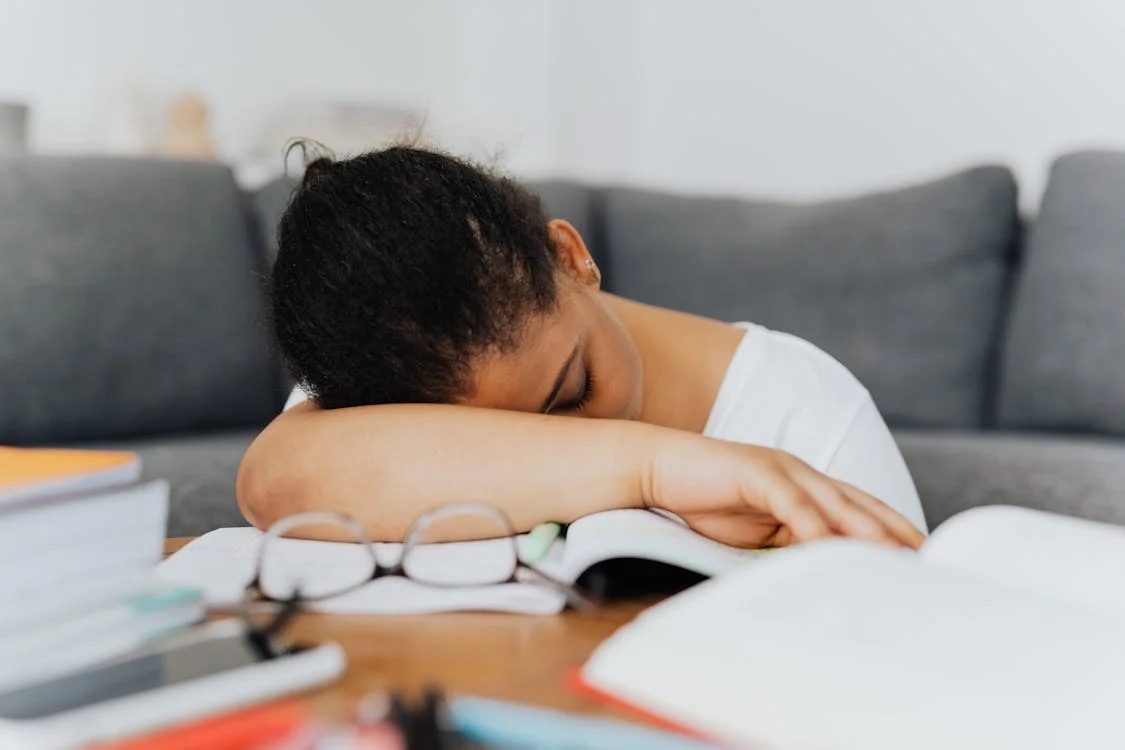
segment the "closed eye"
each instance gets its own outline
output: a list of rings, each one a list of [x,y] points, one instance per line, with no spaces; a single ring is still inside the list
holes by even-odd
[[[570,402],[552,409],[552,412],[560,412],[581,413],[586,408],[594,393],[594,380],[592,374],[587,370],[584,376],[583,387],[579,395]]]

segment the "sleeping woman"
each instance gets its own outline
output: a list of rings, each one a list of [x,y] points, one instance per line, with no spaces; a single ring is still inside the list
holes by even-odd
[[[809,342],[750,323],[731,324],[633,302],[600,291],[600,273],[580,234],[566,220],[548,220],[537,196],[506,176],[434,150],[397,146],[345,160],[316,159],[308,167],[281,221],[271,288],[272,319],[281,353],[299,384],[287,408],[253,443],[239,468],[238,501],[247,519],[262,528],[291,513],[331,508],[358,518],[377,540],[400,540],[416,517],[441,504],[476,501],[503,509],[519,530],[614,508],[657,508],[672,512],[705,536],[742,547],[779,546],[840,535],[911,548],[919,546],[926,528],[920,502],[902,456],[867,391],[841,364]]]

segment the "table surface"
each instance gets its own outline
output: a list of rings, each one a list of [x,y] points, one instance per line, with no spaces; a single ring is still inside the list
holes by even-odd
[[[625,712],[576,693],[565,684],[568,673],[581,665],[601,642],[656,599],[610,604],[589,615],[569,612],[553,616],[520,615],[495,613],[448,613],[425,615],[356,615],[300,614],[291,626],[292,637],[305,642],[337,642],[344,648],[349,662],[344,677],[331,685],[304,695],[304,702],[317,714],[329,720],[344,720],[352,716],[357,700],[366,694],[394,688],[413,693],[429,685],[438,685],[447,691],[521,702],[584,714],[638,720]],[[164,553],[169,555],[191,540],[187,538],[167,539]]]

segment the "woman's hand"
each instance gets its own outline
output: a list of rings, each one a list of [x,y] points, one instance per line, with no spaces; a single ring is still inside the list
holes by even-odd
[[[691,436],[687,439],[659,446],[652,457],[642,491],[646,504],[676,513],[694,530],[720,542],[743,547],[781,546],[835,536],[844,536],[917,549],[925,538],[909,521],[876,499],[854,487],[820,473],[802,461],[778,450]]]

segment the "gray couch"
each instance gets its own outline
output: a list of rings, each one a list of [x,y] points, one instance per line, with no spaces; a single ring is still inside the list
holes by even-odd
[[[965,507],[1008,502],[1125,524],[1125,303],[1125,155],[1085,152],[1057,161],[1037,218],[1021,221],[1012,174],[1002,167],[977,167],[924,185],[815,205],[677,196],[641,190],[556,183],[536,184],[552,215],[568,218],[582,231],[603,269],[608,289],[636,299],[732,320],[752,320],[808,338],[841,359],[867,385],[895,431],[918,484],[932,526]],[[142,453],[148,475],[169,477],[174,489],[169,535],[187,535],[242,522],[232,495],[237,464],[253,436],[281,408],[288,384],[270,344],[262,296],[277,221],[291,186],[281,181],[251,195],[239,190],[229,169],[216,165],[140,160],[16,157],[0,159],[0,443],[125,447]]]

